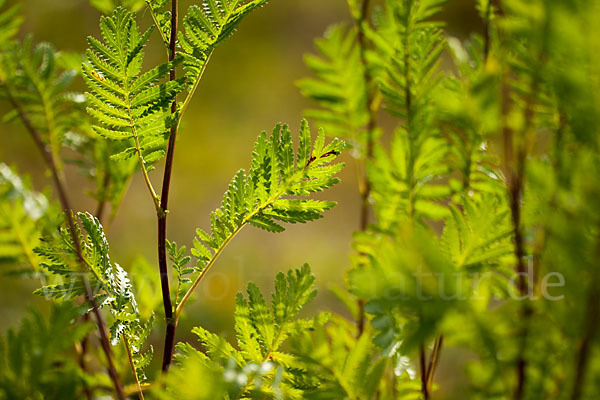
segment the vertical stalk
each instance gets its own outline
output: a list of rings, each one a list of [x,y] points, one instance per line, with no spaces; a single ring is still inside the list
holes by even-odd
[[[89,335],[86,334],[79,344],[76,344],[76,350],[78,359],[78,363],[81,370],[85,373],[87,373],[87,364],[85,359],[87,351],[89,340]],[[85,395],[88,400],[93,400],[93,393],[91,387],[87,384],[84,383],[84,391]],[[85,322],[89,322],[89,314],[85,314],[81,319]]]
[[[502,105],[504,152],[504,160],[506,172],[511,218],[514,234],[514,253],[516,260],[516,273],[518,274],[517,287],[520,296],[526,296],[528,292],[527,270],[524,262],[525,252],[525,242],[522,225],[521,206],[523,191],[527,150],[525,142],[531,128],[533,115],[532,98],[536,85],[532,84],[532,93],[528,99],[525,111],[525,125],[523,134],[516,138],[513,129],[508,126],[507,120],[510,109],[510,91],[506,81],[508,77],[504,75],[502,86]],[[529,302],[525,300],[521,312],[521,321],[523,325],[520,330],[519,337],[519,350],[516,364],[517,372],[517,383],[513,396],[513,400],[519,400],[523,398],[526,381],[527,360],[525,356],[527,338],[529,334],[529,321],[533,311]],[[515,147],[515,138],[518,142]]]
[[[110,175],[106,172],[103,180],[101,196],[99,201],[94,215],[101,223],[103,218],[107,202],[106,199],[106,191],[110,183]]]
[[[138,392],[138,397],[140,400],[144,400],[143,390],[136,370],[134,361],[132,355],[131,348],[128,342],[126,335],[124,333],[121,335],[127,353],[128,359],[132,373]]]
[[[492,0],[487,0],[484,18],[484,63],[486,63],[489,55],[491,44],[491,39],[490,35],[491,23],[490,25],[491,20]]]
[[[64,211],[67,222],[73,241],[78,260],[83,267],[85,263],[80,243],[75,230],[75,223],[73,218],[71,205],[67,195],[64,175],[59,171],[51,152],[44,143],[38,130],[34,127],[26,113],[13,97],[7,87],[8,99],[17,112],[41,153],[48,167],[50,168],[61,205]],[[100,337],[101,346],[106,357],[108,373],[115,389],[117,399],[124,400],[125,396],[112,358],[112,352],[109,341],[104,320],[102,315],[95,300],[93,292],[87,280],[86,281],[86,298],[92,307],[92,311],[95,317]]]
[[[165,312],[166,326],[162,367],[162,372],[167,372],[170,366],[172,360],[175,340],[176,321],[173,317],[173,308],[170,295],[166,249],[166,237],[168,206],[169,193],[178,125],[176,122],[171,128],[167,151],[160,203],[161,211],[157,214],[158,222],[158,254],[164,312]],[[169,61],[173,61],[176,55],[178,23],[178,0],[171,0],[171,28],[169,46]],[[171,106],[171,114],[177,113],[177,99],[175,98]],[[176,79],[176,70],[174,66],[169,75],[170,82]]]
[[[363,78],[365,83],[367,94],[366,104],[368,115],[366,130],[367,137],[366,141],[365,164],[369,162],[373,156],[373,145],[374,147],[373,132],[377,125],[377,112],[376,91],[373,87],[373,78],[369,71],[366,56],[367,45],[366,40],[365,24],[368,23],[368,19],[370,0],[363,0],[361,6],[360,15],[355,19],[355,23],[357,30],[357,41],[360,53],[360,58],[363,69]],[[368,225],[369,213],[369,198],[371,190],[371,185],[365,170],[360,189],[361,201],[359,227],[359,231],[365,231]],[[365,321],[364,300],[359,298],[358,303],[359,314],[357,320],[357,328],[359,337],[363,334]]]
[[[583,387],[595,338],[598,332],[598,327],[600,320],[600,307],[599,276],[597,271],[593,270],[591,280],[588,297],[586,316],[584,322],[585,326],[583,335],[576,354],[575,361],[575,372],[571,400],[578,400],[582,398],[583,391]],[[596,254],[600,257],[600,238],[596,246]]]
[[[102,188],[101,197],[98,203],[96,211],[94,215],[98,219],[101,224],[102,222],[103,216],[106,203],[106,191],[110,181],[110,178],[109,174],[105,174],[103,181]],[[83,338],[79,344],[78,352],[78,363],[80,367],[83,372],[87,372],[86,356],[89,342],[89,335],[86,334]],[[93,400],[93,393],[90,387],[86,384],[84,391],[86,396],[88,400]],[[89,314],[85,314],[81,319],[85,322],[89,322]]]
[[[426,383],[428,391],[429,392],[433,383],[434,374],[438,364],[441,351],[443,345],[444,337],[445,336],[441,335],[436,338],[432,352],[430,361],[427,370],[426,376],[427,380]]]
[[[574,379],[571,400],[578,400],[581,398],[583,390],[583,385],[589,360],[594,338],[596,336],[599,319],[599,312],[600,296],[598,295],[597,286],[593,283],[589,296],[587,308],[587,315],[585,323],[585,328],[584,335],[578,349],[576,356],[576,368]]]
[[[426,360],[425,347],[422,343],[419,350],[419,361],[420,369],[421,385],[421,389],[424,399],[425,400],[429,400],[429,394],[427,382],[427,365]]]

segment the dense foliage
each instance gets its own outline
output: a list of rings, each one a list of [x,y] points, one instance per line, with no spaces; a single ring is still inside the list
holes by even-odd
[[[445,0],[347,0],[352,21],[333,25],[316,43],[316,52],[304,57],[311,76],[297,81],[300,92],[314,103],[304,116],[320,127],[315,138],[303,119],[295,147],[291,130],[283,123],[257,137],[248,171],[241,169],[232,179],[219,208],[210,214],[210,229],[200,229],[187,247],[166,239],[168,200],[177,131],[212,55],[247,15],[265,5],[267,0],[199,0],[179,17],[178,1],[154,0],[138,1],[91,0],[90,4],[105,14],[100,20],[101,39],[89,36],[87,53],[80,56],[56,51],[50,44],[17,38],[21,22],[18,6],[8,7],[0,0],[0,96],[11,109],[3,120],[25,125],[52,177],[53,190],[38,191],[13,167],[0,163],[0,262],[14,279],[42,279],[36,292],[52,304],[48,317],[34,309],[0,339],[0,399],[91,399],[103,396],[176,399],[404,399],[457,398],[488,399],[594,399],[599,397],[600,249],[600,3],[582,0],[477,0],[482,32],[463,40],[447,35],[441,16]],[[235,298],[234,344],[194,322],[198,343],[176,343],[177,325],[185,305],[239,231],[248,224],[278,234],[287,223],[306,223],[320,218],[337,203],[311,198],[336,184],[344,163],[335,161],[347,149],[359,166],[359,228],[351,240],[353,252],[345,278],[346,286],[331,289],[348,310],[343,315],[302,311],[317,295],[309,265],[277,274],[270,303],[254,282]],[[158,233],[156,269],[144,261],[123,267],[110,258],[105,226],[113,220],[132,177],[140,171],[156,211]],[[72,210],[64,167],[73,161],[96,187],[90,194],[99,204],[94,213]],[[168,55],[162,64],[145,68],[144,47],[154,38],[163,42]],[[142,292],[134,276],[152,275],[162,291],[162,300]],[[435,380],[440,361],[467,382],[457,387]],[[155,350],[149,343],[150,334],[161,336],[162,372],[151,368]],[[165,160],[161,191],[154,189],[153,164]],[[155,25],[140,30],[136,10],[149,12]],[[74,80],[86,82],[87,94],[74,91]],[[153,325],[157,319],[164,320],[164,333]]]

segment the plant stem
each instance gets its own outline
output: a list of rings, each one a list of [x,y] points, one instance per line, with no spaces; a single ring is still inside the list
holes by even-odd
[[[170,292],[167,262],[166,247],[166,237],[168,204],[169,194],[178,126],[178,122],[172,125],[168,144],[164,174],[163,176],[162,191],[160,201],[160,211],[157,215],[158,223],[158,256],[163,302],[166,324],[166,329],[162,367],[162,372],[167,372],[170,366],[173,354],[177,321],[173,317],[173,309]],[[171,0],[171,28],[169,46],[169,61],[173,61],[176,55],[178,23],[178,0]],[[177,99],[175,98],[172,103],[171,108],[171,115],[177,114]],[[169,80],[173,82],[176,78],[176,69],[174,66],[169,75]]]
[[[103,212],[105,207],[106,201],[106,191],[110,181],[110,175],[106,173],[103,180],[101,196],[96,209],[95,216],[101,224],[103,217]],[[89,336],[87,333],[81,340],[79,345],[78,358],[78,362],[81,369],[84,373],[87,372],[86,356],[89,342]],[[84,388],[85,393],[88,400],[93,400],[93,393],[91,388],[86,384]],[[82,319],[85,323],[89,322],[89,314],[82,315]]]
[[[486,63],[489,55],[491,45],[490,28],[491,15],[492,5],[492,0],[487,0],[484,19],[484,63]]]
[[[586,325],[583,337],[578,349],[576,357],[576,369],[571,400],[580,400],[583,390],[583,385],[593,343],[594,338],[596,335],[599,319],[599,311],[598,306],[600,303],[600,297],[597,290],[596,285],[592,285],[587,307],[587,315],[585,323]]]
[[[151,15],[153,22],[157,29],[160,35],[163,42],[167,48],[167,53],[169,57],[169,47],[170,49],[169,43],[162,30],[154,12],[150,4],[150,0],[145,0],[146,4]]]
[[[121,335],[127,354],[129,363],[134,379],[135,382],[138,389],[138,396],[140,400],[144,400],[143,390],[142,389],[132,356],[131,349],[126,336],[124,333]]]
[[[361,6],[360,15],[355,19],[355,23],[357,30],[357,40],[360,52],[360,58],[363,70],[363,79],[365,84],[367,95],[366,103],[368,115],[368,119],[366,127],[367,138],[366,140],[365,165],[373,156],[373,132],[377,125],[377,112],[376,91],[373,87],[373,79],[369,71],[366,55],[367,44],[366,41],[365,25],[368,21],[368,16],[370,0],[363,0]],[[371,190],[371,185],[365,169],[363,173],[362,182],[359,186],[361,198],[359,228],[360,231],[365,231],[368,225],[369,213],[369,198]],[[357,322],[358,337],[360,337],[364,331],[365,317],[364,307],[365,303],[363,299],[358,299],[358,315]]]
[[[160,199],[158,197],[150,180],[143,156],[138,136],[137,135],[134,122],[130,112],[131,126],[134,142],[140,165],[143,175],[144,181],[152,198],[157,214],[161,213]]]
[[[40,134],[18,102],[13,97],[8,87],[6,91],[9,101],[18,113],[26,128],[30,134],[41,153],[47,165],[50,169],[58,194],[59,199],[65,214],[70,233],[71,233],[77,256],[82,267],[86,264],[85,263],[80,243],[76,233],[74,220],[72,214],[72,209],[67,195],[64,175],[60,172],[50,151],[44,143]],[[104,320],[96,302],[91,287],[86,279],[86,298],[92,307],[92,311],[95,317],[100,337],[101,346],[106,357],[108,372],[116,393],[117,399],[122,400],[126,399],[113,361],[111,348],[106,331]]]
[[[520,296],[526,296],[528,291],[527,272],[524,262],[525,248],[521,214],[521,206],[527,150],[524,144],[525,137],[517,137],[518,143],[515,150],[515,136],[513,130],[508,124],[507,120],[510,109],[510,91],[506,82],[508,78],[504,75],[502,86],[502,105],[504,152],[504,161],[506,173],[511,217],[514,234],[514,254],[517,262],[516,269],[518,276],[517,286]],[[525,354],[529,320],[533,311],[529,302],[525,300],[521,312],[521,321],[523,325],[520,330],[519,338],[520,342],[516,365],[517,371],[517,384],[513,396],[514,400],[522,399],[526,383],[527,360]],[[529,129],[531,118],[531,99],[528,99],[525,114],[525,135]]]
[[[422,343],[419,349],[419,363],[420,367],[421,385],[421,390],[425,400],[429,400],[429,394],[427,382],[427,367],[426,362],[425,347]]]
[[[177,322],[182,311],[184,306],[191,296],[196,288],[218,258],[228,244],[241,230],[245,226],[247,222],[244,222],[226,239],[215,253],[211,259],[206,265],[200,274],[196,279],[190,288],[183,297],[180,303],[177,305],[175,315],[175,322]]]
[[[433,383],[433,379],[438,363],[439,365],[439,360],[444,338],[442,334],[436,338],[428,367],[426,376],[427,380],[426,384],[429,393],[431,391],[431,387]]]
[[[108,164],[106,167],[107,171],[105,173],[102,185],[100,200],[98,202],[96,210],[94,215],[102,224],[103,217],[107,202],[106,195],[106,191],[110,183],[110,175],[108,172]]]
[[[89,340],[89,335],[86,334],[79,344],[76,344],[76,350],[78,358],[78,363],[81,370],[85,373],[87,373],[87,366],[85,358],[86,356]],[[84,383],[83,389],[88,400],[93,400],[93,393],[92,389],[89,385]],[[89,322],[89,314],[85,314],[81,319],[85,322]]]
[[[303,168],[290,177],[286,181],[277,192],[274,193],[260,205],[256,206],[256,208],[247,214],[234,231],[229,234],[224,240],[207,263],[199,275],[183,297],[180,303],[176,304],[176,310],[174,319],[176,324],[185,305],[201,281],[224,250],[226,247],[249,222],[253,218],[287,192],[289,184],[295,182],[303,177],[307,168],[311,165],[312,161],[309,161]]]
[[[200,82],[208,64],[213,53],[214,49],[207,54],[206,60],[201,70],[195,80],[194,84],[187,95],[182,104],[182,105],[177,122],[177,129],[181,122],[183,116],[192,98],[195,93],[199,83]]]

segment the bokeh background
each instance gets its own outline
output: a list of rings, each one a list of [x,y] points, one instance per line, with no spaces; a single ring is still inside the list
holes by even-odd
[[[239,168],[249,168],[253,143],[260,131],[271,130],[277,122],[286,122],[296,132],[304,109],[310,105],[299,93],[293,82],[309,73],[302,61],[303,54],[314,50],[313,40],[322,35],[329,25],[343,21],[351,23],[345,0],[271,0],[270,4],[247,17],[236,34],[225,42],[215,53],[196,94],[185,116],[177,147],[171,190],[168,238],[180,244],[191,244],[196,227],[208,228],[210,211],[218,206],[231,178]],[[277,272],[309,263],[316,276],[320,294],[306,312],[329,310],[345,313],[342,307],[327,289],[332,284],[343,285],[345,271],[349,265],[351,234],[358,226],[359,200],[355,162],[346,154],[347,168],[341,173],[342,183],[320,197],[339,202],[339,206],[327,213],[325,218],[309,224],[288,226],[285,233],[271,234],[248,227],[232,242],[198,290],[195,303],[190,305],[178,331],[178,340],[185,340],[191,326],[201,325],[214,332],[231,335],[235,293],[244,289],[250,279],[268,291]],[[26,19],[20,35],[33,34],[35,41],[48,41],[60,50],[84,52],[87,35],[99,36],[98,21],[100,14],[85,0],[22,0],[22,13]],[[134,179],[108,233],[112,258],[126,268],[139,257],[145,258],[152,266],[156,265],[156,223],[153,205],[139,175]],[[30,138],[20,125],[0,123],[0,161],[17,166],[20,172],[30,174],[38,191],[50,185],[43,163]],[[37,283],[12,279],[0,274],[0,327],[2,331],[15,324],[30,305],[44,306],[44,300],[31,294]],[[446,21],[448,34],[462,38],[482,28],[472,0],[449,0],[441,17]],[[90,184],[71,167],[67,170],[70,193],[77,210],[94,210],[95,202],[85,195]],[[155,32],[146,53],[148,64],[162,63],[165,53]],[[139,24],[144,28],[152,24],[149,13],[141,10],[138,15]],[[160,186],[162,172],[160,168],[150,174],[156,188]],[[195,1],[181,0],[182,11]]]

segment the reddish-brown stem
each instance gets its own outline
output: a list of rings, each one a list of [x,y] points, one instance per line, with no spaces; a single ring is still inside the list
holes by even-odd
[[[73,240],[74,246],[79,261],[83,267],[85,262],[80,243],[75,230],[75,222],[73,218],[71,205],[66,192],[66,185],[64,177],[57,167],[49,149],[43,141],[41,135],[20,105],[11,94],[9,90],[7,90],[9,101],[18,113],[26,128],[30,134],[41,153],[47,165],[50,169],[60,202],[65,213],[67,224]],[[113,361],[111,349],[103,317],[95,300],[93,292],[88,282],[86,280],[86,299],[90,303],[96,322],[100,336],[100,342],[107,361],[107,369],[115,390],[118,400],[124,400],[125,396]]]
[[[424,399],[425,400],[429,400],[429,394],[427,382],[427,367],[426,360],[425,347],[422,343],[419,350],[419,363],[420,369],[421,385],[421,389]]]
[[[594,338],[596,335],[599,319],[599,311],[600,297],[597,290],[596,285],[592,285],[587,307],[587,314],[585,322],[585,328],[584,335],[578,348],[576,356],[576,369],[574,378],[573,389],[571,397],[572,400],[578,400],[581,398],[585,376],[590,357],[591,348]]]
[[[428,392],[431,392],[431,387],[433,383],[433,379],[435,374],[435,371],[438,365],[441,351],[443,344],[444,338],[442,334],[436,338],[433,349],[431,355],[426,374],[427,382],[426,381]]]
[[[100,199],[99,199],[95,214],[94,214],[97,219],[102,223],[102,221],[106,203],[106,191],[108,186],[110,182],[110,175],[106,173],[103,180]],[[80,349],[78,355],[78,362],[80,367],[82,371],[87,372],[86,354],[87,352],[89,341],[89,335],[85,335],[80,344]],[[90,387],[87,384],[84,388],[86,396],[89,400],[93,399],[93,393]],[[81,320],[87,323],[90,319],[89,314],[85,314]]]
[[[164,313],[165,311],[166,328],[162,367],[162,371],[167,372],[170,366],[172,360],[175,340],[176,322],[173,316],[173,308],[170,293],[167,261],[166,248],[166,237],[168,206],[169,194],[178,126],[175,122],[171,128],[167,151],[160,203],[161,210],[158,214],[158,251],[159,267],[161,282]],[[171,29],[169,47],[169,60],[173,61],[176,55],[177,34],[178,26],[178,0],[171,0]],[[174,98],[171,108],[171,114],[177,113],[177,100]],[[172,81],[176,79],[176,70],[174,66],[170,73],[169,79]]]
[[[524,181],[527,150],[524,143],[533,117],[532,112],[532,99],[528,98],[525,114],[525,123],[524,134],[519,137],[517,146],[515,146],[514,130],[508,125],[507,119],[510,111],[510,92],[506,81],[508,77],[504,76],[502,87],[502,105],[501,109],[503,117],[504,160],[508,190],[509,204],[514,235],[514,252],[516,260],[516,272],[518,276],[517,287],[520,296],[527,296],[528,288],[527,270],[524,262],[525,252],[525,245],[522,226],[521,205]],[[521,313],[521,321],[522,325],[519,335],[519,352],[516,363],[517,373],[517,383],[513,396],[513,400],[519,400],[523,397],[526,381],[527,360],[525,355],[526,345],[529,330],[528,326],[531,315],[533,311],[529,302],[525,300]],[[536,85],[532,85],[533,92]]]
[[[78,363],[81,370],[85,373],[87,372],[87,365],[85,357],[86,357],[87,349],[89,341],[89,337],[87,334],[81,341],[79,345],[78,358]],[[92,389],[89,385],[85,384],[83,389],[87,399],[92,400],[93,398],[93,393]],[[85,314],[82,319],[86,324],[89,320],[89,314]]]

